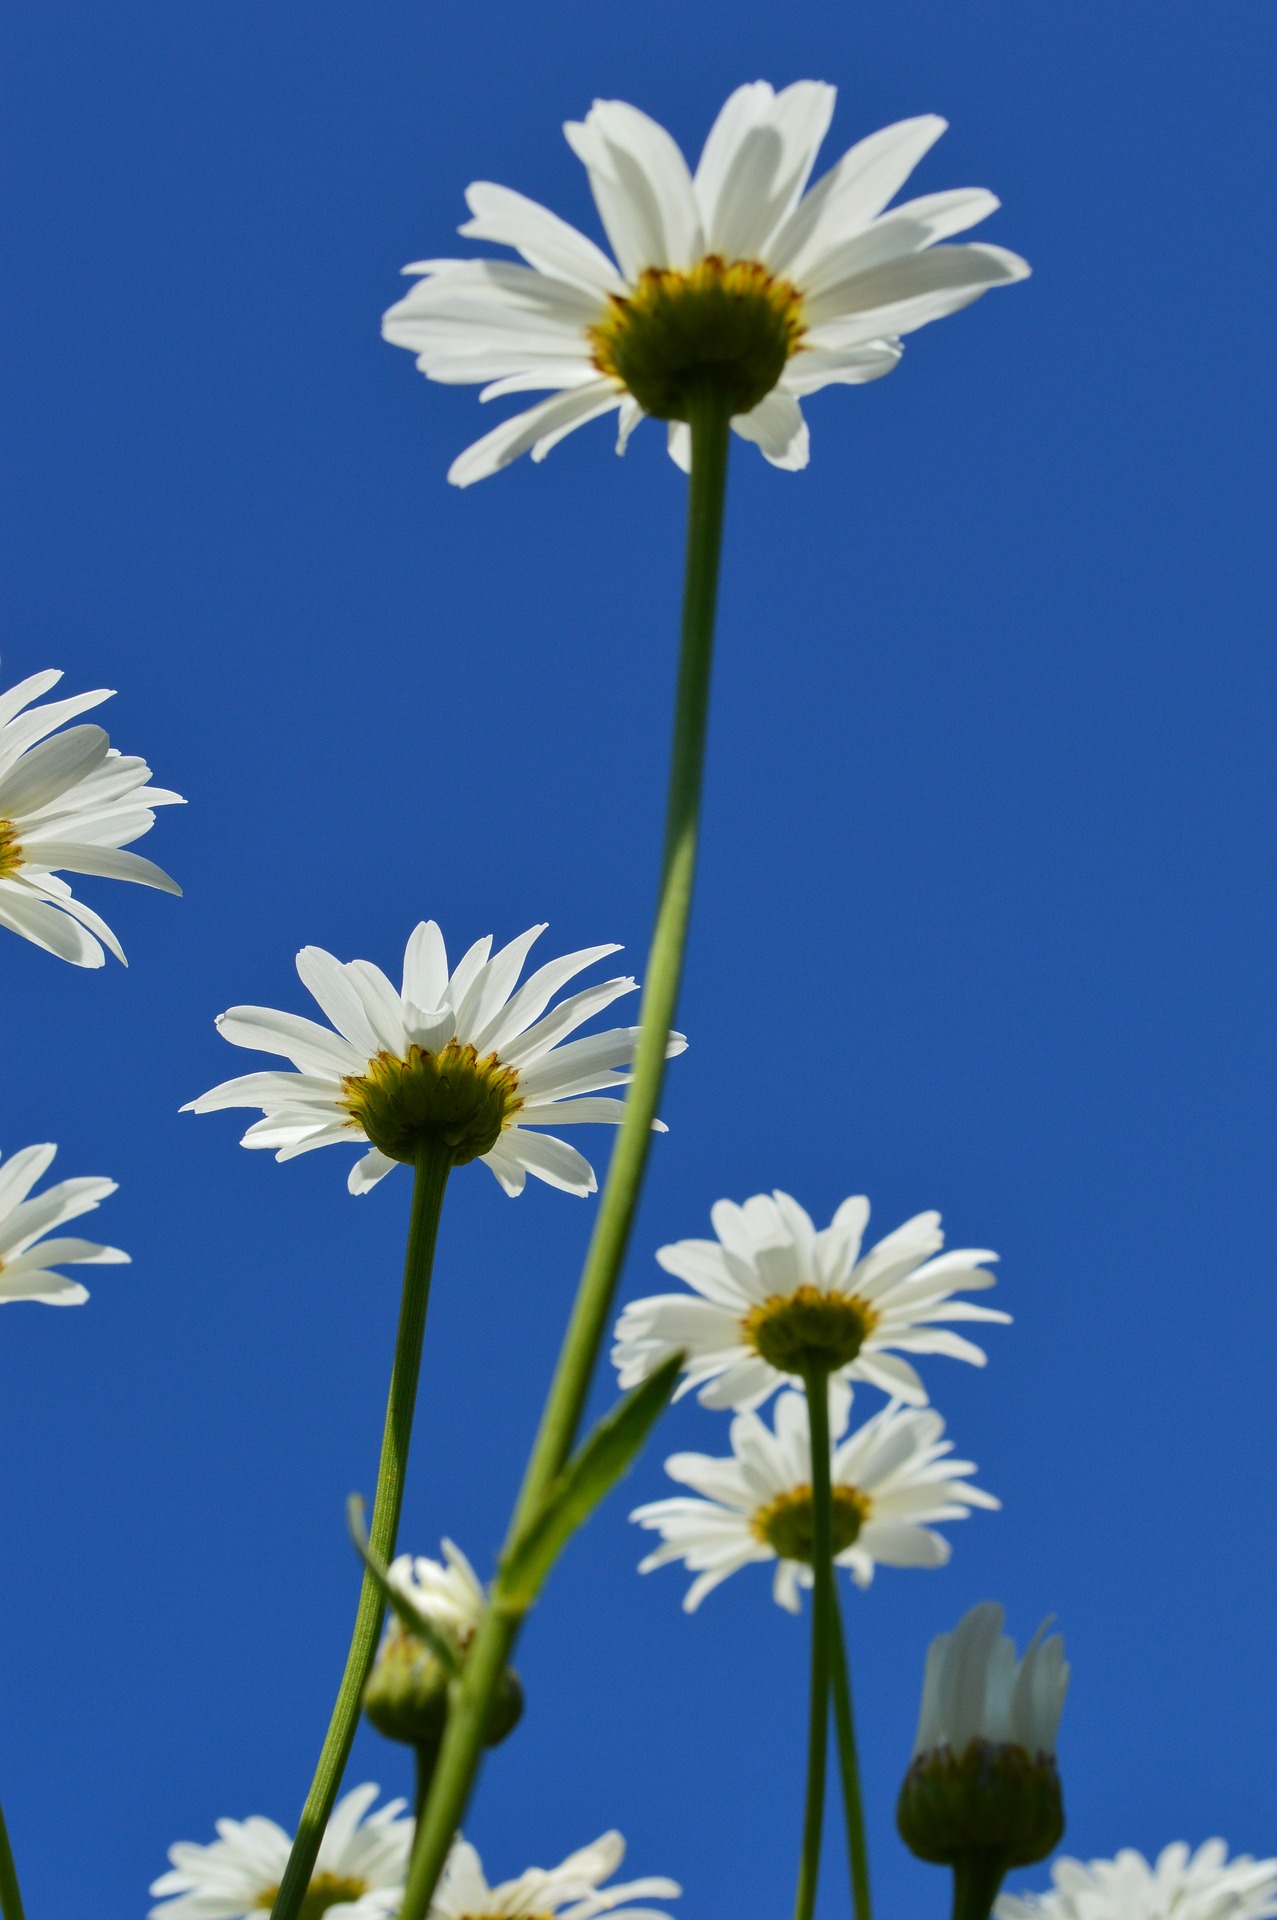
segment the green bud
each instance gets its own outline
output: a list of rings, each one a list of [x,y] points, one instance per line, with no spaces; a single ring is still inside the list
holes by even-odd
[[[364,1712],[372,1725],[386,1737],[433,1754],[441,1743],[448,1716],[452,1676],[428,1646],[394,1619],[387,1628],[363,1697]],[[507,1667],[494,1696],[484,1737],[485,1744],[493,1747],[505,1739],[519,1721],[523,1708],[523,1693],[517,1672]]]
[[[975,1739],[957,1756],[946,1746],[918,1754],[907,1771],[897,1805],[897,1827],[910,1850],[923,1860],[955,1867],[975,1855],[1000,1864],[1001,1871],[1038,1862],[1055,1849],[1065,1829],[1062,1796],[1054,1757],[1042,1754],[1032,1756],[1020,1746]]]

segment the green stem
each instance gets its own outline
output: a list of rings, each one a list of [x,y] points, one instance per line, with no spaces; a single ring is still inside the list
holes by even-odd
[[[446,1148],[423,1144],[416,1162],[401,1302],[369,1540],[372,1551],[382,1562],[391,1562],[395,1553],[416,1398],[438,1225],[451,1158]],[[296,1920],[309,1886],[318,1850],[340,1785],[358,1724],[363,1692],[374,1659],[384,1611],[384,1599],[376,1580],[365,1570],[349,1652],[334,1708],[282,1881],[271,1911],[273,1920]]]
[[[827,1369],[814,1365],[805,1375],[812,1469],[811,1492],[813,1587],[811,1668],[806,1799],[799,1873],[795,1904],[795,1920],[812,1920],[816,1899],[825,1801],[829,1699],[829,1652],[831,1643],[832,1547],[832,1508]]]
[[[4,1920],[25,1920],[25,1913],[14,1859],[2,1807],[0,1810],[0,1913]]]
[[[507,1535],[507,1551],[538,1511],[571,1451],[610,1312],[642,1182],[663,1078],[668,1034],[676,1011],[693,889],[710,690],[713,636],[728,461],[729,415],[725,403],[706,391],[689,407],[692,449],[681,643],[661,884],[645,979],[633,1079],[560,1355]],[[524,1609],[503,1602],[499,1577],[496,1591],[468,1656],[459,1694],[450,1712],[440,1759],[417,1838],[400,1920],[423,1920],[477,1774],[491,1699],[512,1653]]]
[[[963,1855],[954,1865],[953,1920],[988,1920],[1006,1870],[1005,1858],[999,1854],[973,1852]]]
[[[838,1747],[851,1880],[856,1920],[872,1920],[872,1906],[850,1678],[836,1582],[831,1573],[831,1670],[835,1725]]]

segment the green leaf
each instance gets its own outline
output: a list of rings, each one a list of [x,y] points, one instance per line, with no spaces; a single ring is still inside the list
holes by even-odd
[[[514,1608],[530,1607],[567,1542],[633,1464],[657,1419],[669,1402],[686,1357],[680,1350],[604,1417],[569,1462],[548,1493],[545,1504],[502,1561],[496,1585],[496,1598]]]
[[[365,1503],[359,1495],[351,1494],[347,1502],[347,1521],[351,1539],[368,1573],[380,1590],[388,1605],[408,1631],[423,1641],[449,1674],[456,1678],[463,1667],[457,1650],[429,1619],[419,1611],[398,1586],[390,1580],[388,1568],[369,1543],[364,1522]]]

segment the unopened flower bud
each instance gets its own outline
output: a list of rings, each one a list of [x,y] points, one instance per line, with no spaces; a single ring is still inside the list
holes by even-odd
[[[991,1602],[972,1608],[952,1634],[938,1636],[929,1650],[915,1751],[898,1799],[897,1822],[904,1841],[917,1856],[992,1881],[993,1891],[1007,1869],[1041,1860],[1057,1845],[1065,1826],[1054,1749],[1070,1673],[1060,1636],[1037,1635],[1019,1662],[1011,1639],[1002,1633],[1003,1609]]]
[[[431,1754],[438,1750],[446,1724],[454,1675],[435,1650],[392,1613],[364,1694],[363,1708],[371,1724],[385,1736]],[[486,1606],[484,1591],[467,1558],[450,1540],[442,1542],[446,1565],[425,1557],[399,1556],[390,1568],[390,1579],[456,1655],[458,1667],[462,1667]],[[492,1702],[484,1743],[495,1746],[510,1733],[522,1715],[523,1699],[520,1681],[513,1669],[506,1669]]]

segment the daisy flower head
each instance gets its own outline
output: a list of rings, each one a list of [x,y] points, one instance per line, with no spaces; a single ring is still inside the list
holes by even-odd
[[[391,1611],[363,1698],[365,1716],[385,1736],[423,1750],[437,1750],[446,1726],[456,1663],[446,1666],[435,1650]],[[448,1539],[443,1540],[444,1563],[425,1556],[398,1555],[389,1569],[389,1581],[463,1662],[483,1618],[487,1596],[468,1558]],[[485,1745],[497,1745],[513,1730],[523,1712],[522,1686],[514,1669],[506,1668],[493,1698],[485,1730]]]
[[[1166,1846],[1152,1865],[1135,1849],[1123,1849],[1115,1858],[1083,1862],[1065,1857],[1053,1866],[1054,1887],[1046,1893],[1001,1897],[994,1910],[999,1920],[1263,1920],[1277,1913],[1277,1858],[1258,1860],[1244,1854],[1229,1860],[1226,1842],[1214,1837],[1192,1852],[1183,1841]]]
[[[787,1391],[776,1402],[774,1431],[754,1412],[739,1413],[731,1422],[731,1458],[680,1452],[665,1461],[668,1475],[703,1498],[673,1497],[642,1505],[629,1516],[641,1526],[661,1534],[662,1544],[640,1563],[640,1573],[680,1560],[696,1575],[682,1605],[692,1613],[707,1594],[744,1565],[774,1562],[773,1598],[790,1613],[800,1611],[799,1588],[812,1586],[812,1456],[805,1394]],[[863,1589],[871,1583],[875,1565],[937,1567],[947,1563],[951,1548],[930,1523],[965,1518],[972,1507],[996,1509],[1001,1502],[968,1482],[975,1464],[949,1458],[953,1444],[943,1439],[944,1422],[934,1411],[909,1409],[893,1402],[845,1437],[852,1395],[842,1380],[829,1382],[834,1558]]]
[[[531,1868],[516,1879],[489,1887],[477,1851],[460,1836],[454,1841],[430,1909],[430,1920],[526,1920],[550,1920],[558,1914],[565,1920],[594,1920],[594,1916],[608,1912],[618,1920],[668,1920],[658,1909],[631,1904],[635,1901],[678,1898],[682,1888],[671,1879],[653,1876],[609,1887],[601,1885],[619,1868],[626,1849],[621,1833],[611,1830],[552,1869]]]
[[[99,1178],[72,1178],[53,1184],[32,1198],[32,1189],[50,1167],[58,1148],[48,1143],[25,1147],[0,1165],[0,1303],[27,1300],[57,1306],[79,1305],[90,1296],[84,1285],[56,1270],[62,1264],[128,1264],[131,1256],[119,1249],[74,1237],[45,1238],[58,1228],[92,1210],[117,1189],[115,1181]]]
[[[939,1635],[930,1646],[925,1669],[920,1719],[911,1762],[898,1799],[897,1822],[906,1844],[921,1858],[953,1866],[969,1853],[996,1858],[1003,1867],[1026,1865],[1046,1857],[1060,1841],[1065,1821],[1054,1751],[1070,1675],[1060,1635],[1045,1636],[1045,1621],[1019,1661],[1013,1641],[1003,1631],[1003,1608],[989,1601],[970,1609],[952,1633]]]
[[[619,947],[606,944],[549,961],[517,985],[526,956],[546,926],[538,924],[493,954],[491,935],[474,943],[450,972],[441,929],[432,921],[418,924],[407,944],[400,989],[367,960],[341,962],[319,947],[302,948],[296,970],[332,1026],[273,1009],[240,1005],[217,1017],[221,1035],[234,1045],[284,1055],[297,1071],[257,1072],[225,1082],[183,1108],[197,1113],[235,1107],[260,1108],[264,1116],[242,1136],[245,1147],[273,1149],[280,1162],[328,1144],[368,1144],[347,1180],[353,1194],[368,1191],[398,1162],[413,1164],[422,1145],[442,1146],[455,1166],[480,1158],[509,1195],[521,1193],[529,1173],[564,1191],[586,1195],[597,1187],[592,1167],[570,1144],[537,1129],[587,1123],[620,1123],[625,1105],[612,1092],[628,1083],[640,1029],[626,1026],[569,1040],[589,1019],[638,986],[632,977],[613,978],[549,1005],[563,984]],[[684,1050],[684,1036],[670,1034],[668,1056]]]
[[[182,803],[182,795],[147,785],[151,771],[143,759],[111,749],[106,731],[95,725],[63,726],[69,720],[113,696],[110,690],[98,690],[40,706],[33,704],[63,677],[59,670],[46,670],[0,694],[0,923],[42,948],[80,967],[102,967],[105,946],[123,962],[125,957],[113,932],[98,915],[74,897],[61,872],[128,880],[179,895],[182,889],[154,863],[125,849],[154,825],[156,806]]]
[[[596,101],[583,122],[565,125],[568,142],[583,165],[614,258],[546,208],[505,187],[478,181],[467,190],[471,218],[460,233],[515,250],[526,265],[502,258],[431,259],[409,265],[416,284],[383,317],[383,337],[412,351],[423,374],[444,384],[483,383],[482,400],[541,390],[552,396],[507,420],[458,457],[448,477],[461,487],[487,476],[529,450],[538,461],[570,431],[603,414],[620,412],[619,452],[644,414],[667,420],[671,456],[685,468],[690,461],[689,403],[708,389],[730,408],[733,428],[776,466],[794,471],[808,463],[808,434],[799,402],[828,385],[864,384],[890,371],[901,357],[901,336],[1029,273],[1026,262],[998,245],[945,243],[997,209],[995,196],[974,187],[929,194],[889,209],[889,203],[947,124],[932,114],[897,123],[859,141],[807,192],[815,159],[833,116],[835,88],[804,80],[778,92],[762,81],[739,87],[721,108],[693,174],[671,136],[647,115],[622,101]]]
[[[218,1839],[207,1845],[180,1841],[168,1850],[172,1868],[153,1883],[149,1891],[161,1899],[150,1911],[151,1920],[253,1920],[273,1905],[293,1844],[284,1829],[261,1815],[242,1820],[222,1819],[217,1822]],[[413,1819],[401,1817],[407,1802],[395,1798],[373,1813],[368,1812],[380,1789],[367,1783],[346,1794],[335,1806],[319,1849],[315,1869],[301,1910],[307,1920],[330,1914],[334,1920],[382,1920],[398,1911],[414,1829]]]
[[[861,1195],[844,1200],[830,1225],[818,1232],[806,1211],[786,1193],[754,1195],[741,1206],[723,1199],[710,1210],[716,1239],[680,1241],[657,1251],[659,1265],[693,1289],[693,1294],[658,1295],[632,1302],[620,1314],[612,1356],[624,1388],[635,1386],[677,1349],[688,1354],[681,1394],[699,1386],[701,1403],[713,1408],[756,1408],[785,1380],[802,1377],[810,1366],[865,1381],[912,1405],[926,1405],[927,1391],[905,1354],[941,1354],[983,1366],[986,1357],[978,1345],[936,1323],[951,1321],[1009,1322],[1008,1314],[953,1297],[960,1290],[983,1290],[995,1284],[985,1265],[998,1257],[986,1249],[944,1251],[939,1213],[922,1212],[861,1254],[870,1203]]]

